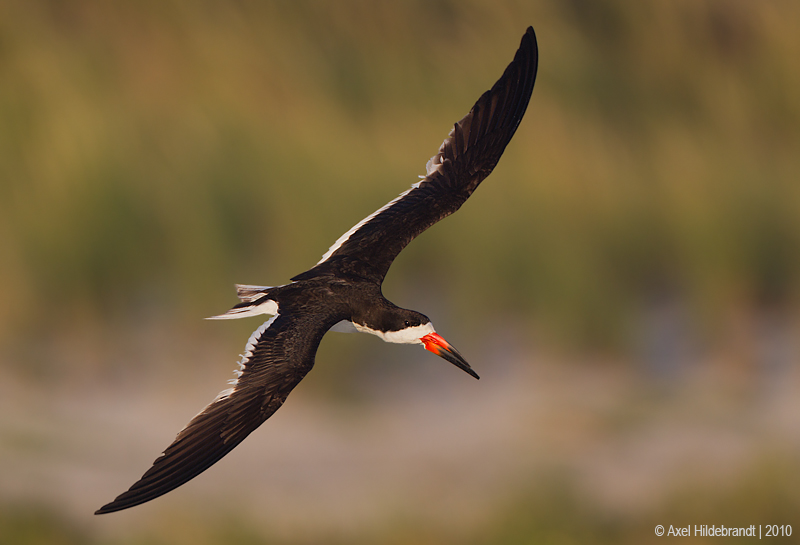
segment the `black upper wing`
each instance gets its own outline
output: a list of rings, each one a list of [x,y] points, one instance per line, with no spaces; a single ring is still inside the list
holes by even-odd
[[[178,487],[203,472],[229,452],[279,408],[291,391],[313,366],[316,350],[327,328],[316,320],[276,315],[253,333],[242,357],[240,375],[233,383],[233,387],[223,392],[188,424],[140,480],[110,503],[99,509],[96,514],[110,513],[138,505],[158,497]]]
[[[528,27],[513,60],[493,87],[482,95],[467,115],[455,125],[435,156],[428,162],[426,177],[400,196],[360,222],[336,241],[315,267],[293,278],[300,280],[323,274],[351,274],[381,283],[397,254],[415,237],[440,220],[456,211],[491,172],[514,134],[526,110],[534,85],[538,63],[538,50],[533,27]]]

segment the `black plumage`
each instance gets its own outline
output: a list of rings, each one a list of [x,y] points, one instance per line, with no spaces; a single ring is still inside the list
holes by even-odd
[[[98,510],[96,514],[113,512],[147,502],[189,481],[223,457],[276,411],[313,366],[315,354],[324,334],[338,323],[349,324],[356,330],[375,334],[390,342],[418,343],[478,378],[462,356],[434,331],[427,317],[415,311],[400,308],[383,297],[380,286],[393,260],[407,244],[426,229],[457,210],[492,171],[520,123],[532,93],[538,65],[538,52],[534,31],[529,26],[512,61],[496,84],[480,97],[469,113],[455,125],[435,156],[428,163],[426,177],[342,236],[313,268],[292,278],[292,283],[279,287],[237,286],[242,302],[221,318],[234,318],[258,314],[276,314],[253,333],[242,357],[238,379],[199,414],[195,416],[137,483],[110,503]]]

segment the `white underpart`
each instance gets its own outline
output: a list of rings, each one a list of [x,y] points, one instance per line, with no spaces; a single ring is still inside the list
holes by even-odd
[[[348,320],[342,320],[330,328],[328,332],[351,333],[355,333],[359,330],[356,328],[354,323]]]
[[[441,170],[442,153],[444,146],[448,142],[449,138],[445,140],[440,148],[439,153],[430,158],[426,164],[426,176],[420,176],[420,178],[425,178],[429,176],[436,171]],[[452,136],[453,132],[451,131],[450,135]]]
[[[430,176],[435,172],[441,170],[442,163],[446,146],[450,143],[455,134],[455,125],[450,131],[447,138],[442,143],[436,155],[431,157],[426,164],[426,176],[418,176],[421,178],[426,178]]]
[[[235,319],[259,315],[265,314],[270,315],[275,315],[278,311],[278,306],[276,302],[268,299],[256,305],[247,307],[234,308],[220,315],[213,316],[205,319],[213,320],[224,319]]]
[[[244,353],[240,355],[240,359],[238,363],[239,368],[233,371],[236,377],[228,382],[232,387],[220,392],[215,399],[216,402],[231,395],[236,389],[238,385],[238,380],[241,376],[247,363],[251,358],[260,339],[263,334],[270,326],[278,316],[277,314],[260,326],[252,333],[247,342]]]
[[[367,333],[377,336],[386,342],[402,344],[422,344],[421,338],[431,333],[435,332],[434,328],[431,322],[407,328],[397,331],[384,332],[379,330],[374,330],[366,326],[355,323],[353,325],[358,332]]]

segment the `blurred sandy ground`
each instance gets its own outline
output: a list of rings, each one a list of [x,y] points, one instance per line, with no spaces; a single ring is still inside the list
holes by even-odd
[[[797,78],[798,10],[791,2],[687,2],[647,7],[631,2],[521,2],[275,3],[56,3],[7,1],[0,4],[0,169],[0,279],[6,287],[0,294],[0,543],[642,543],[652,539],[655,524],[792,524],[800,533],[800,378],[797,370],[800,233],[800,82]],[[154,503],[98,518],[90,514],[134,482],[189,419],[223,389],[255,321],[219,324],[199,320],[233,304],[232,282],[275,284],[313,264],[338,235],[414,181],[450,126],[500,74],[528,23],[537,27],[543,62],[529,112],[495,174],[460,212],[409,246],[390,273],[384,292],[396,303],[425,312],[480,372],[478,382],[416,347],[396,347],[358,336],[329,335],[324,341],[314,370],[270,421],[205,474]]]
[[[682,492],[704,490],[723,496],[736,493],[739,483],[771,466],[795,484],[800,433],[797,367],[759,383],[758,377],[731,377],[720,361],[689,361],[694,370],[668,382],[596,362],[567,363],[506,352],[507,344],[474,357],[483,379],[475,382],[417,351],[403,351],[412,363],[391,362],[396,368],[357,383],[358,402],[342,403],[299,389],[281,411],[224,460],[181,489],[147,505],[120,514],[91,519],[91,511],[129,486],[199,408],[213,397],[226,376],[217,363],[225,358],[208,342],[208,355],[195,361],[205,373],[187,379],[157,355],[162,371],[115,385],[101,381],[78,381],[64,388],[33,388],[7,375],[2,382],[2,493],[6,505],[42,505],[60,513],[95,538],[121,539],[148,533],[168,542],[191,543],[207,527],[233,516],[249,529],[290,543],[382,534],[396,525],[437,529],[456,542],[501,521],[507,508],[537,489],[564,488],[602,516],[638,524],[642,519],[663,524],[669,502]],[[675,523],[764,523],[765,512],[746,510],[733,515],[747,520],[709,520],[685,515]],[[319,365],[336,366],[323,353]]]

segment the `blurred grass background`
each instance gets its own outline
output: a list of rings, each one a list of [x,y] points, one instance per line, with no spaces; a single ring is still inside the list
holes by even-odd
[[[413,183],[450,128],[500,75],[528,24],[536,28],[542,60],[527,116],[495,172],[461,211],[408,246],[387,277],[384,293],[397,304],[425,312],[486,378],[548,364],[567,370],[553,382],[566,390],[574,378],[590,370],[619,377],[625,402],[604,415],[599,431],[559,420],[558,426],[613,442],[657,423],[692,427],[681,416],[691,395],[721,399],[703,422],[718,430],[714,414],[741,432],[756,452],[726,489],[704,483],[671,489],[651,508],[682,523],[745,524],[751,512],[782,525],[800,503],[783,477],[800,468],[796,419],[770,433],[734,423],[773,421],[769,399],[793,398],[797,385],[797,323],[800,288],[800,5],[786,1],[485,1],[113,2],[0,1],[0,282],[0,369],[4,393],[2,452],[10,467],[32,452],[59,452],[62,444],[46,430],[25,431],[18,410],[45,424],[77,395],[86,396],[79,428],[114,404],[114,395],[164,395],[198,386],[184,374],[215,372],[209,382],[221,385],[254,323],[210,324],[199,321],[234,304],[232,283],[278,284],[313,265],[339,235]],[[467,537],[459,524],[394,515],[364,533],[327,534],[327,542],[639,543],[653,535],[649,515],[625,509],[611,514],[583,497],[573,468],[560,468],[566,477],[552,481],[525,476]],[[25,499],[8,476],[0,490],[0,543],[238,543],[311,541],[273,533],[234,512],[185,519],[178,527],[209,527],[186,536],[160,519],[124,536],[80,518],[44,492]],[[329,336],[301,399],[381,413],[382,394],[435,380],[425,392],[433,398],[453,374],[431,379],[422,355],[362,339]],[[151,458],[130,460],[123,480],[137,477]],[[692,512],[680,497],[709,498]],[[185,404],[202,408],[208,391]],[[91,504],[110,500],[107,487]]]

